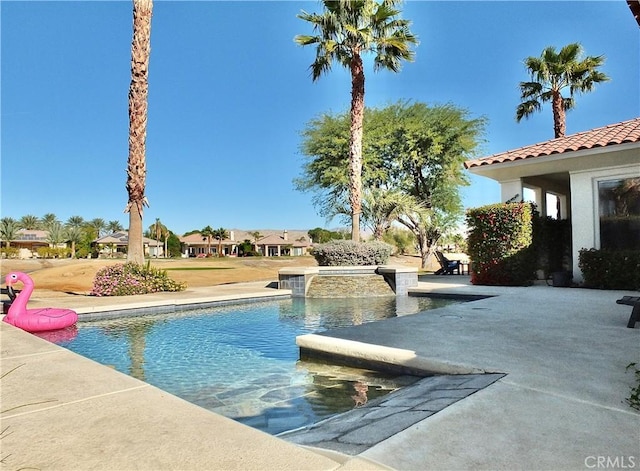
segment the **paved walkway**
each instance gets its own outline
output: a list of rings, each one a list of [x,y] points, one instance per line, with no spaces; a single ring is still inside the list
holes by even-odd
[[[425,388],[414,400],[396,395],[395,402],[357,409],[358,422],[375,419],[368,427],[343,438],[312,442],[327,449],[305,448],[238,424],[2,323],[2,462],[6,469],[33,467],[44,469],[240,469],[262,470],[289,469],[393,469],[402,470],[549,469],[640,468],[640,415],[626,404],[635,377],[624,369],[632,361],[640,363],[640,329],[625,328],[631,309],[614,303],[619,297],[638,293],[545,287],[505,288],[470,286],[466,276],[430,277],[422,280],[418,289],[433,293],[486,294],[494,297],[468,303],[456,304],[430,312],[299,338],[299,344],[308,350],[411,368],[426,368],[446,374],[465,374],[483,378],[492,384],[469,388],[453,384],[443,389],[473,389],[473,393],[430,415],[429,403],[436,388],[425,379],[418,384]],[[37,291],[33,306],[70,307],[87,314],[101,311],[280,294],[264,282],[124,298],[46,297]],[[387,406],[422,408],[422,413],[398,415],[409,418],[402,427],[383,420]],[[328,442],[341,442],[337,454]],[[348,415],[336,420],[346,425]]]

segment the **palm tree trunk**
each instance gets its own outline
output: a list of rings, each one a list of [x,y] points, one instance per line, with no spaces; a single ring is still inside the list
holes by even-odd
[[[566,130],[566,122],[565,111],[563,103],[563,98],[559,91],[554,91],[553,94],[552,105],[554,124],[554,130],[555,138],[564,137]]]
[[[349,198],[352,215],[352,240],[358,242],[360,239],[360,218],[362,202],[362,147],[364,108],[365,85],[365,79],[363,65],[360,55],[355,53],[351,61],[350,68],[352,79],[352,94],[350,114],[351,122],[350,126],[349,171],[349,179],[350,191]]]
[[[131,81],[129,95],[129,152],[127,172],[127,188],[129,200],[125,211],[129,213],[128,253],[126,257],[128,261],[140,264],[144,263],[144,255],[142,239],[143,234],[142,225],[143,207],[148,204],[145,195],[146,173],[146,138],[148,95],[148,71],[150,51],[150,39],[152,10],[153,4],[152,0],[133,0],[133,30],[131,72]]]

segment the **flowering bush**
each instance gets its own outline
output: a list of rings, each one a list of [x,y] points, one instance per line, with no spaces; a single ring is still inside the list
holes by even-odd
[[[467,210],[467,224],[469,228],[468,245],[468,254],[473,261],[471,278],[472,284],[513,286],[530,284],[535,277],[535,253],[532,246],[533,209],[529,203],[502,203]]]
[[[186,288],[186,284],[175,281],[168,277],[166,271],[151,267],[149,262],[146,266],[128,262],[130,263],[121,264],[105,267],[98,271],[95,277],[92,290],[90,294],[96,296],[120,296],[170,291],[182,291]]]
[[[393,250],[392,246],[383,242],[375,241],[365,243],[346,240],[338,240],[316,246],[312,249],[311,253],[314,257],[320,266],[348,266],[381,265],[387,262]]]

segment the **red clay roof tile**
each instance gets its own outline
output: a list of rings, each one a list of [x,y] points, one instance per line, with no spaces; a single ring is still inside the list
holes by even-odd
[[[630,120],[551,140],[478,159],[465,161],[465,168],[469,168],[495,164],[562,153],[634,142],[640,142],[640,117]]]

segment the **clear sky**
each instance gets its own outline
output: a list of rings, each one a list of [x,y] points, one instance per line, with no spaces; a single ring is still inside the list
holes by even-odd
[[[316,1],[155,1],[152,23],[147,148],[147,194],[150,204],[144,215],[145,229],[158,218],[176,234],[206,226],[243,229],[300,229],[342,227],[341,221],[324,221],[310,202],[312,195],[297,192],[291,181],[301,173],[300,132],[311,119],[325,112],[347,112],[350,99],[350,76],[340,66],[313,84],[308,68],[314,58],[315,49],[298,47],[293,40],[295,34],[311,34],[310,26],[295,16],[301,11],[322,11]],[[72,216],[118,220],[127,228],[125,174],[128,151],[128,98],[132,28],[132,3],[128,1],[41,2],[1,0],[1,217],[54,214],[63,222]],[[528,79],[522,60],[539,55],[544,47],[580,42],[588,55],[606,55],[603,71],[613,79],[577,99],[577,108],[567,114],[567,135],[640,116],[640,30],[625,1],[409,1],[401,7],[419,41],[414,63],[406,63],[400,73],[366,71],[366,106],[381,106],[405,99],[434,105],[451,103],[489,120],[480,157],[553,138],[552,113],[548,105],[531,119],[516,123],[515,110],[519,100],[518,82]],[[476,176],[463,192],[466,208],[499,201],[498,183]]]

